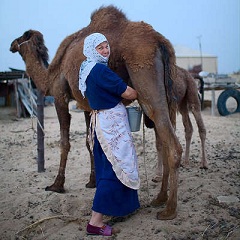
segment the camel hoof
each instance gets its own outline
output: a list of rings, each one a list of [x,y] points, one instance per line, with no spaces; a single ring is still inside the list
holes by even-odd
[[[169,211],[165,210],[161,212],[158,212],[157,215],[157,219],[160,220],[171,220],[175,218],[176,218],[177,214],[177,212],[175,211]]]
[[[158,207],[164,205],[168,200],[168,195],[166,191],[162,191],[164,192],[160,192],[156,198],[151,201],[150,205],[154,207]]]
[[[155,199],[153,199],[150,204],[152,207],[156,207],[163,206],[167,201],[168,200],[164,201],[160,200],[157,198]]]
[[[96,186],[96,185],[95,181],[90,181],[84,186],[87,188],[95,188]]]
[[[59,193],[65,193],[65,192],[64,188],[61,187],[57,188],[52,185],[53,186],[47,186],[45,189],[45,191],[51,191]]]

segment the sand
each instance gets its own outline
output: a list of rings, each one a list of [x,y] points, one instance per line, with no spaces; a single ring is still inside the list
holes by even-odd
[[[66,172],[65,193],[61,194],[45,191],[45,187],[52,184],[57,174],[59,163],[59,125],[54,106],[49,106],[44,108],[45,142],[45,172],[37,173],[37,157],[36,118],[16,118],[15,108],[0,108],[0,174],[1,178],[0,185],[0,239],[46,239],[51,240],[102,239],[102,237],[87,236],[85,231],[86,225],[90,218],[92,200],[96,189],[87,189],[84,185],[88,182],[90,171],[89,155],[85,145],[86,134],[84,120],[84,116],[82,112],[71,111],[72,121],[70,132],[71,146]],[[141,208],[134,214],[125,218],[115,218],[107,217],[103,218],[121,230],[119,234],[107,239],[137,239],[240,239],[240,114],[238,113],[223,117],[217,113],[212,117],[210,108],[206,108],[202,113],[207,132],[206,151],[209,164],[209,170],[200,170],[201,150],[201,145],[196,124],[191,113],[194,132],[191,145],[190,160],[190,166],[179,169],[179,179],[177,216],[174,220],[162,221],[156,219],[156,214],[163,207],[155,208],[150,206],[150,202],[159,192],[160,184],[152,182],[156,165],[155,135],[152,129],[144,128],[146,142],[144,151],[143,144],[143,126],[139,132],[133,133],[134,141],[139,159],[141,186],[139,193]],[[181,115],[177,116],[177,134],[183,147],[185,147],[184,130],[181,120]],[[76,102],[72,101],[69,105],[73,106]]]

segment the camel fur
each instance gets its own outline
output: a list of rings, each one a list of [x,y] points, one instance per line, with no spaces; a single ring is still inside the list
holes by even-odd
[[[90,24],[81,30],[69,36],[61,43],[53,60],[47,69],[42,61],[37,59],[33,52],[37,46],[31,41],[31,37],[26,38],[26,34],[18,38],[12,42],[10,50],[13,52],[19,52],[26,64],[26,69],[29,76],[33,79],[37,86],[44,94],[54,96],[56,109],[60,125],[61,139],[61,156],[58,174],[53,184],[45,189],[50,191],[64,192],[65,171],[68,153],[70,149],[69,137],[70,117],[68,106],[70,99],[76,99],[79,107],[85,111],[86,115],[91,111],[87,101],[81,94],[78,88],[79,66],[85,58],[82,52],[83,46],[83,41],[86,36],[94,32],[100,32],[106,36],[111,46],[111,56],[109,60],[109,66],[116,72],[130,85],[138,91],[138,101],[146,115],[154,122],[155,126],[156,143],[157,151],[161,151],[163,162],[163,179],[161,185],[161,189],[156,198],[159,205],[166,204],[164,210],[157,213],[157,218],[162,220],[175,218],[177,215],[177,203],[178,171],[181,159],[182,149],[178,139],[175,134],[174,126],[176,119],[176,102],[174,99],[172,88],[174,82],[176,70],[174,49],[168,40],[149,25],[143,22],[133,22],[128,20],[124,14],[120,10],[113,6],[101,7],[92,14]],[[40,33],[32,30],[27,33],[35,35]],[[86,118],[87,126],[90,118]]]

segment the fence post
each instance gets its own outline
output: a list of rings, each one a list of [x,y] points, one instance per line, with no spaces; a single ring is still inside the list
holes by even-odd
[[[17,117],[20,118],[21,116],[21,110],[19,98],[18,91],[18,80],[16,80],[18,79],[14,80],[14,85],[15,97],[17,112]]]
[[[45,170],[44,166],[45,162],[44,157],[44,130],[43,132],[44,126],[44,97],[43,93],[39,90],[37,90],[37,116],[38,120],[37,129],[37,140],[38,164],[38,172],[44,172]]]

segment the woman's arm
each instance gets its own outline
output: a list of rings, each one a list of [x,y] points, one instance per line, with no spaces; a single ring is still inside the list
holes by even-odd
[[[121,97],[125,99],[134,100],[137,98],[137,91],[132,88],[128,86],[127,87],[127,88],[124,93],[122,93]]]

